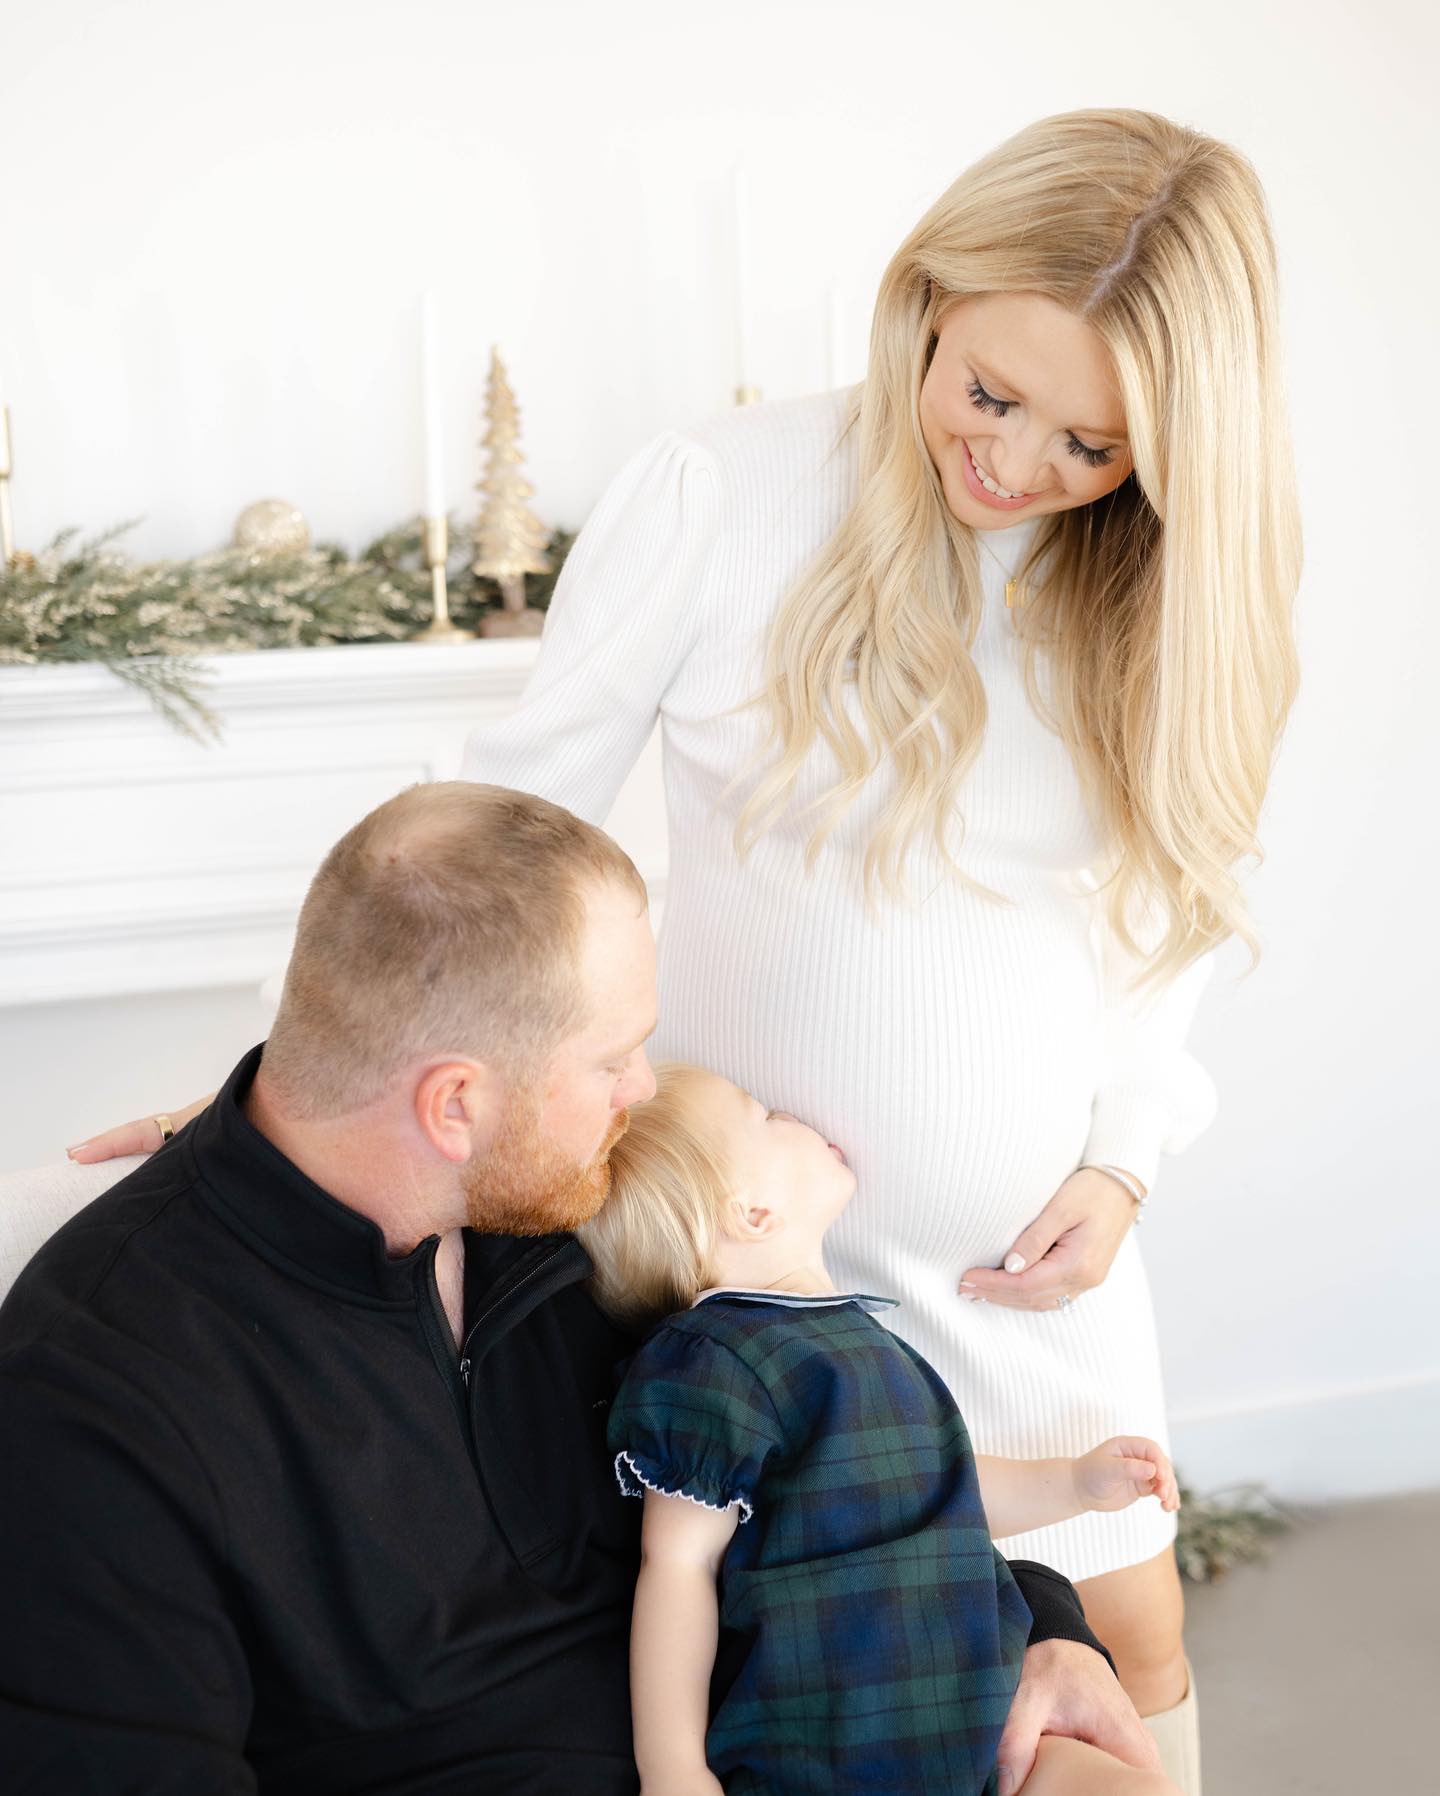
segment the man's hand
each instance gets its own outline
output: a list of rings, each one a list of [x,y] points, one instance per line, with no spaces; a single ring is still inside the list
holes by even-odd
[[[153,1115],[113,1128],[66,1149],[67,1156],[76,1163],[93,1164],[113,1157],[154,1153],[162,1144],[162,1132],[156,1119]],[[213,1093],[168,1113],[173,1129],[177,1132],[204,1109],[217,1094]]]
[[[1077,1642],[1056,1639],[1029,1646],[1024,1656],[1021,1678],[1002,1737],[997,1758],[1000,1796],[1016,1796],[1033,1769],[1039,1738],[1047,1733],[1089,1742],[1134,1767],[1154,1771],[1162,1770],[1157,1747],[1108,1664],[1092,1647]]]

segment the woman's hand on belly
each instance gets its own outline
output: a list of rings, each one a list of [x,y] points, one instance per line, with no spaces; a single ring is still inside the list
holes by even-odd
[[[1093,1168],[1082,1168],[1068,1176],[1034,1221],[1018,1237],[1006,1257],[1004,1269],[973,1267],[962,1275],[960,1294],[965,1300],[981,1300],[1027,1309],[1059,1308],[1062,1295],[1073,1298],[1103,1282],[1134,1220],[1136,1201],[1116,1180]]]

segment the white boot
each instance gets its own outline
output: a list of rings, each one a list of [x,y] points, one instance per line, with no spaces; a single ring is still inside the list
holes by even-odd
[[[1172,1708],[1141,1718],[1158,1746],[1164,1772],[1185,1796],[1201,1796],[1200,1749],[1196,1690],[1193,1669],[1186,1658],[1187,1683],[1186,1696]]]

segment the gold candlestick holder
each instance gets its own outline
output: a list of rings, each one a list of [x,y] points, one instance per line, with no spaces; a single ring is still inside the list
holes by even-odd
[[[15,561],[15,548],[10,493],[10,480],[12,469],[11,436],[9,407],[0,408],[0,567],[8,571]]]
[[[448,519],[442,515],[422,519],[422,540],[424,559],[431,576],[432,602],[432,623],[410,640],[427,643],[456,643],[474,641],[473,634],[452,623],[449,613],[446,568],[448,557]]]
[[[756,386],[748,385],[740,385],[735,392],[735,405],[742,407],[761,403],[762,398],[761,389]]]

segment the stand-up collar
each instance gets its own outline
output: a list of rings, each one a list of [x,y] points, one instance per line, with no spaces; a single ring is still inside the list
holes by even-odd
[[[391,1258],[379,1225],[319,1187],[248,1121],[242,1106],[263,1056],[263,1042],[243,1056],[212,1103],[161,1151],[187,1154],[199,1176],[201,1197],[226,1226],[286,1273],[343,1298],[373,1304],[413,1305],[417,1286],[433,1259],[439,1236],[432,1233],[405,1257]],[[507,1327],[543,1296],[589,1275],[594,1268],[580,1241],[570,1232],[524,1237],[482,1234],[466,1229],[467,1303],[472,1294],[492,1312],[502,1309]],[[510,1301],[512,1288],[525,1286],[524,1303]]]
[[[188,1152],[199,1175],[203,1199],[231,1230],[279,1268],[313,1285],[362,1302],[413,1305],[416,1280],[432,1258],[438,1236],[427,1237],[408,1255],[394,1259],[388,1254],[383,1231],[367,1217],[330,1195],[298,1168],[248,1121],[241,1107],[262,1059],[263,1043],[251,1049],[236,1066],[211,1104],[161,1152]]]

